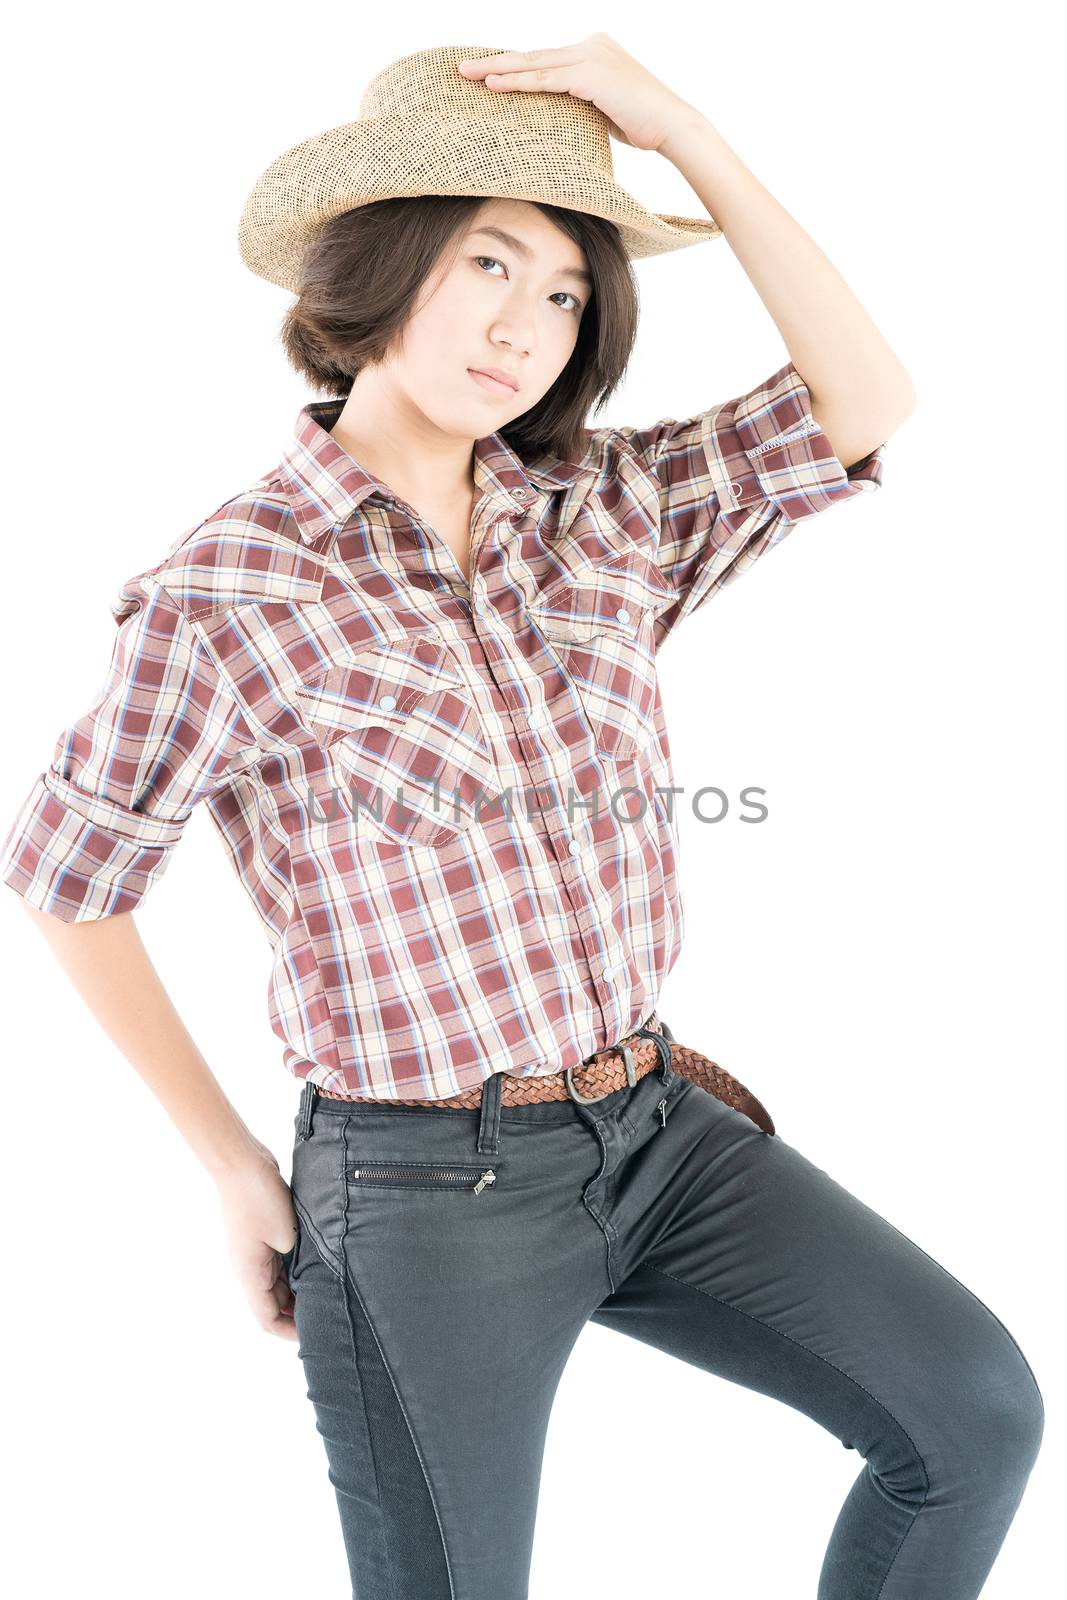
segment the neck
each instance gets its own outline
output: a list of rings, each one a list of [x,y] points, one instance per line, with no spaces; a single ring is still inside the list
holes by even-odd
[[[387,485],[392,492],[412,505],[453,506],[464,504],[474,492],[474,441],[444,434],[423,415],[414,412],[380,383],[373,386],[362,379],[371,377],[370,372],[357,381],[329,433],[360,466]]]

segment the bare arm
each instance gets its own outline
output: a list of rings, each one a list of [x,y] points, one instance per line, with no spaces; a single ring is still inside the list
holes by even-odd
[[[806,232],[745,165],[707,118],[683,101],[659,150],[685,177],[717,223],[781,333],[791,358],[812,395],[812,413],[843,465],[850,467],[882,443],[914,408],[916,391],[908,374],[838,270]]]
[[[272,1153],[250,1132],[223,1091],[178,1014],[153,965],[130,912],[71,923],[23,902],[24,909],[43,933],[71,981],[105,1032],[149,1087],[216,1184],[226,1223],[230,1254],[255,1315],[266,1330],[296,1339],[289,1289],[277,1257],[291,1247],[295,1238],[295,1217],[289,1191]]]

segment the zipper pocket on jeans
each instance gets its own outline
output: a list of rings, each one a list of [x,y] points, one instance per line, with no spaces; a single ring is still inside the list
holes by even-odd
[[[348,1169],[350,1179],[357,1183],[375,1186],[396,1186],[467,1188],[477,1195],[496,1181],[496,1172],[491,1168],[464,1165],[450,1166],[434,1166],[417,1163],[392,1163],[369,1161],[356,1161]]]

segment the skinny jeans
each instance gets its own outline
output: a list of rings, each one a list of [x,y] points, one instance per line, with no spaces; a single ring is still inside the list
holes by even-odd
[[[339,1512],[355,1600],[527,1600],[542,1456],[553,1398],[570,1352],[588,1321],[657,1348],[704,1372],[775,1398],[815,1420],[863,1463],[833,1523],[820,1572],[792,1589],[825,1600],[975,1600],[1012,1522],[1042,1442],[1043,1399],[1028,1361],[1000,1319],[934,1259],[782,1138],[663,1064],[601,1099],[501,1106],[499,1073],[486,1080],[478,1108],[339,1102],[305,1084],[297,1114],[291,1185],[299,1235],[286,1260],[303,1369]]]

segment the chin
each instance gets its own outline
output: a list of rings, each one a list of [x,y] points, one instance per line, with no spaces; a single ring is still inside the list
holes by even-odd
[[[511,409],[507,409],[501,405],[488,405],[486,406],[476,406],[465,412],[465,418],[469,423],[469,431],[476,437],[485,436],[507,425],[516,413]]]

